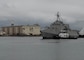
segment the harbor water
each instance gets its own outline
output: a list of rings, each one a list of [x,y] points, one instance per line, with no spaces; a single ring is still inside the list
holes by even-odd
[[[47,40],[49,39],[42,40],[42,37],[0,37],[0,60],[84,60],[84,40],[83,38],[73,39],[58,39],[60,40],[52,39]]]

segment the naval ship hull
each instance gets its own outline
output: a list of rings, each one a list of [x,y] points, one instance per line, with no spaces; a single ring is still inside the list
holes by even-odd
[[[45,32],[41,32],[42,34],[43,39],[76,39],[80,36],[77,35],[79,34],[73,35],[72,36],[70,32],[69,37],[60,37],[59,34],[54,34]]]
[[[44,32],[42,32],[42,35],[43,39],[60,39],[60,37],[58,35],[50,33]]]
[[[79,38],[84,38],[84,35],[79,35]]]

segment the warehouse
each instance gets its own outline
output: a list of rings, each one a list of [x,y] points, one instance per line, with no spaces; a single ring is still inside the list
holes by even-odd
[[[1,28],[4,33],[5,31],[5,35],[13,36],[16,35],[14,36],[19,35],[37,35],[35,36],[40,35],[41,35],[40,28],[41,27],[37,24],[31,25],[24,25],[16,26],[13,24],[10,25],[12,26],[2,27]]]

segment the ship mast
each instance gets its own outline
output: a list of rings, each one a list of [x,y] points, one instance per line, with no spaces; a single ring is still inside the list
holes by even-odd
[[[57,20],[55,21],[60,21],[60,16],[58,11],[57,13]]]

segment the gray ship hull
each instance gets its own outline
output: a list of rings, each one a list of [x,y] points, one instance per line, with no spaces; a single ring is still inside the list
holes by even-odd
[[[79,37],[78,33],[74,32],[73,33],[71,32],[67,32],[69,33],[69,37],[65,38],[59,36],[59,34],[55,34],[51,33],[47,32],[49,33],[45,32],[41,32],[42,34],[43,39],[77,39]]]
[[[59,36],[51,33],[42,32],[42,35],[43,39],[59,39]]]

